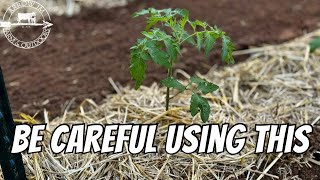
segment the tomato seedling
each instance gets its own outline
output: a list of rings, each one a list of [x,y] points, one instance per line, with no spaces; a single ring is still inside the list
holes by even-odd
[[[188,84],[184,85],[173,77],[173,64],[177,62],[178,56],[180,56],[181,46],[186,43],[193,45],[200,51],[204,51],[205,56],[208,57],[213,48],[214,45],[219,38],[222,42],[222,49],[221,53],[223,61],[227,63],[235,63],[232,54],[234,47],[229,37],[221,30],[215,26],[213,27],[204,22],[197,20],[192,22],[189,18],[189,11],[182,9],[168,9],[158,10],[153,8],[149,8],[137,12],[132,16],[137,17],[145,15],[147,16],[147,24],[145,30],[142,32],[143,38],[137,40],[137,42],[130,50],[131,57],[130,66],[130,73],[133,80],[135,80],[135,90],[140,87],[145,76],[146,68],[146,61],[151,60],[155,63],[168,70],[167,79],[161,80],[161,84],[167,87],[166,98],[166,110],[169,110],[169,101],[176,96],[170,97],[170,88],[177,89],[180,93],[187,90],[192,91],[190,106],[191,115],[194,116],[199,112],[203,122],[207,122],[210,114],[210,107],[208,101],[202,95],[215,91],[219,88],[217,85],[195,76],[190,78]],[[191,34],[187,29],[188,24],[190,28]],[[196,88],[192,87],[196,84]]]

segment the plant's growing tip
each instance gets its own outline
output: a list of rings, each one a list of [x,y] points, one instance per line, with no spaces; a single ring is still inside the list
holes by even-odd
[[[143,15],[147,15],[147,24],[145,29],[142,33],[143,37],[142,39],[138,39],[136,44],[130,50],[131,55],[130,72],[132,79],[135,80],[135,89],[138,89],[141,85],[144,78],[147,67],[146,62],[150,60],[168,70],[167,78],[161,81],[162,84],[167,87],[166,102],[166,111],[169,107],[170,95],[170,88],[177,89],[180,93],[186,90],[192,91],[192,95],[190,105],[190,109],[192,116],[195,116],[199,111],[203,122],[207,122],[210,114],[210,107],[207,100],[202,95],[216,91],[219,87],[216,85],[198,77],[192,77],[189,81],[188,85],[184,85],[174,78],[172,74],[173,70],[173,64],[176,63],[181,50],[181,45],[187,43],[196,47],[199,51],[203,51],[206,57],[208,57],[218,39],[222,41],[221,57],[223,61],[229,64],[234,62],[232,55],[234,47],[229,37],[225,33],[215,26],[213,27],[204,22],[198,20],[192,21],[189,18],[189,11],[182,9],[168,9],[158,10],[153,8],[149,8],[140,11],[134,14],[133,17],[138,17]],[[196,85],[196,90],[192,89],[192,84]],[[187,31],[187,26],[189,26],[191,32]]]

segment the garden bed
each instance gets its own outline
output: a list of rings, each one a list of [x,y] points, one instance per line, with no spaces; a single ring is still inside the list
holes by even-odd
[[[64,103],[75,100],[74,107],[86,98],[93,98],[99,105],[107,94],[115,92],[108,79],[110,77],[117,83],[124,85],[132,82],[129,73],[129,49],[136,41],[136,37],[141,37],[140,32],[145,26],[143,19],[132,19],[131,14],[140,9],[149,7],[164,8],[185,8],[189,10],[192,20],[198,19],[206,21],[210,24],[215,24],[229,34],[238,49],[246,49],[250,46],[260,46],[264,44],[275,44],[298,36],[315,29],[320,21],[319,13],[320,9],[318,0],[303,1],[299,0],[262,0],[258,2],[254,0],[250,0],[240,3],[235,3],[231,0],[222,1],[218,0],[203,0],[191,1],[179,0],[171,1],[167,0],[151,1],[133,1],[126,6],[109,9],[83,8],[80,14],[70,17],[52,15],[53,27],[50,35],[45,44],[35,49],[26,51],[13,46],[4,38],[0,38],[1,57],[0,61],[8,86],[8,92],[14,112],[24,112],[32,115],[37,112],[41,112],[45,107],[50,113],[50,117],[61,115],[66,107]],[[203,56],[195,49],[183,47],[183,59],[178,63],[176,68],[181,69],[192,75],[196,71],[206,74],[213,64],[221,64],[220,57],[217,51],[212,54],[208,60],[204,60]],[[160,70],[155,66],[151,66],[144,85],[150,85],[155,81],[163,79],[165,72]],[[237,56],[235,61],[239,62],[247,57]]]
[[[174,123],[191,124],[202,123],[199,116],[192,118],[189,112],[189,93],[185,92],[172,99],[172,109],[166,112],[164,107],[165,97],[165,89],[154,84],[149,87],[143,86],[139,91],[133,90],[129,87],[122,87],[115,84],[112,86],[117,93],[108,95],[101,105],[97,105],[93,100],[88,99],[82,102],[76,111],[71,111],[67,108],[63,116],[53,119],[48,118],[45,113],[45,120],[48,124],[44,145],[45,149],[40,153],[30,155],[24,154],[23,157],[29,177],[37,177],[43,179],[85,179],[92,178],[96,179],[104,177],[108,179],[199,179],[234,179],[241,178],[256,179],[260,177],[266,179],[306,179],[319,178],[320,161],[314,155],[318,156],[318,151],[320,147],[318,128],[320,109],[319,89],[320,83],[320,52],[310,53],[308,43],[314,36],[320,35],[320,30],[297,39],[280,45],[257,48],[234,52],[235,55],[246,54],[250,55],[248,61],[229,67],[225,67],[220,70],[214,67],[205,75],[198,75],[218,84],[221,88],[215,93],[206,95],[212,110],[208,123],[231,123],[229,124],[245,123],[250,131],[244,135],[248,140],[242,152],[231,156],[227,152],[218,154],[190,154],[178,153],[174,155],[169,155],[164,152],[164,141],[168,125]],[[57,126],[64,123],[69,124],[113,124],[134,123],[149,124],[160,123],[155,141],[158,147],[158,153],[131,155],[126,148],[122,154],[53,154],[48,147],[51,132]],[[283,124],[282,123],[297,124],[313,124],[315,133],[311,136],[311,147],[307,153],[301,154],[255,154],[254,149],[256,144],[257,134],[253,131],[255,124]],[[177,72],[182,77],[189,75],[181,70]],[[24,122],[27,120],[16,120]]]

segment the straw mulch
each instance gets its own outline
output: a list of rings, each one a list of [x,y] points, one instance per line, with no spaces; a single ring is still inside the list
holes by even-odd
[[[228,123],[232,125],[236,123],[245,123],[251,131],[246,134],[247,140],[245,148],[240,154],[231,155],[227,153],[203,155],[199,154],[187,154],[179,153],[175,155],[168,155],[164,152],[165,136],[168,125],[172,123],[183,123],[188,124],[197,123],[202,124],[199,115],[194,118],[188,113],[190,97],[188,93],[181,94],[170,101],[172,108],[168,113],[164,111],[165,93],[165,88],[155,84],[150,87],[143,87],[138,91],[123,87],[109,79],[118,93],[108,96],[104,104],[98,106],[91,100],[84,101],[76,111],[67,110],[64,116],[53,120],[48,118],[46,111],[45,118],[48,124],[44,143],[45,151],[30,155],[24,154],[23,159],[26,164],[25,168],[30,178],[41,179],[233,179],[239,177],[249,179],[270,178],[279,179],[288,179],[292,177],[290,163],[297,163],[311,168],[320,164],[312,155],[319,148],[314,145],[309,152],[302,155],[291,155],[287,160],[289,168],[278,170],[272,174],[268,171],[280,160],[287,155],[279,154],[253,154],[257,138],[254,129],[255,124],[273,124],[290,123],[298,125],[308,123],[316,126],[320,112],[320,57],[318,52],[310,54],[308,43],[314,35],[320,35],[320,30],[295,40],[281,45],[264,47],[235,52],[235,57],[240,54],[252,54],[246,62],[223,68],[213,67],[211,71],[203,77],[220,85],[220,90],[206,96],[210,103],[212,111],[209,123]],[[103,124],[122,123],[159,123],[156,142],[159,149],[157,154],[150,154],[130,155],[125,147],[123,154],[53,154],[48,147],[49,145],[50,133],[56,126],[64,123],[75,124],[84,123],[88,124],[97,123]],[[188,75],[181,70],[177,70],[176,74]]]

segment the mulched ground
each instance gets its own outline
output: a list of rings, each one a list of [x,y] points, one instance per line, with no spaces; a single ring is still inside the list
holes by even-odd
[[[244,49],[250,46],[282,42],[311,31],[319,27],[320,18],[319,14],[320,10],[319,0],[244,0],[236,2],[232,0],[175,0],[137,1],[125,7],[109,9],[84,9],[81,14],[72,18],[52,16],[54,26],[48,40],[38,48],[30,50],[24,50],[13,47],[4,37],[0,38],[0,62],[5,75],[13,111],[32,114],[45,108],[50,111],[51,116],[60,115],[64,104],[72,98],[76,98],[75,105],[85,98],[91,98],[99,102],[109,93],[114,91],[108,80],[108,77],[124,85],[132,83],[128,72],[129,56],[129,49],[135,42],[145,24],[143,19],[132,19],[131,14],[137,10],[151,6],[158,8],[178,7],[188,9],[192,19],[200,19],[219,26],[230,35],[238,49]],[[177,66],[189,73],[197,71],[204,73],[214,64],[221,61],[217,52],[213,53],[207,61],[195,50],[186,47],[181,60]],[[151,65],[145,84],[147,85],[164,77],[166,72]],[[309,170],[305,175],[311,175],[304,179],[312,177]],[[302,173],[298,169],[296,173]],[[236,57],[240,60],[245,58]]]
[[[13,110],[26,112],[32,114],[46,107],[53,116],[60,115],[64,103],[75,97],[78,104],[85,98],[92,98],[98,102],[108,93],[114,91],[107,78],[112,76],[113,80],[125,85],[131,82],[128,71],[129,57],[129,49],[134,43],[140,32],[144,27],[145,23],[142,18],[138,19],[131,19],[132,13],[140,9],[149,7],[164,8],[185,8],[190,10],[191,19],[200,19],[219,26],[229,34],[235,43],[238,49],[243,49],[253,45],[261,45],[265,43],[278,43],[300,35],[316,28],[320,20],[320,6],[318,0],[284,0],[280,1],[276,0],[244,0],[236,3],[231,0],[194,0],[190,1],[180,0],[171,1],[167,0],[149,1],[145,0],[132,3],[125,7],[110,9],[84,9],[81,14],[72,18],[52,16],[54,26],[48,40],[38,48],[30,50],[24,50],[13,47],[5,38],[0,38],[0,63],[4,71]],[[204,73],[215,63],[220,62],[219,55],[215,52],[207,61],[194,49],[186,48],[183,57],[177,67],[182,69],[189,73],[197,71]],[[145,85],[165,77],[165,71],[159,70],[156,66],[151,66]]]

